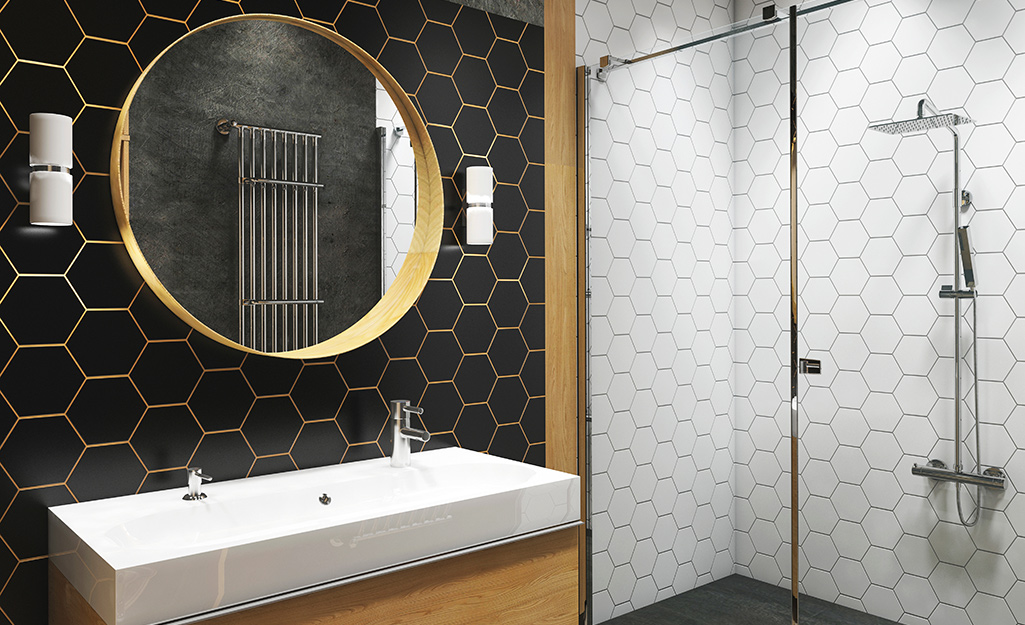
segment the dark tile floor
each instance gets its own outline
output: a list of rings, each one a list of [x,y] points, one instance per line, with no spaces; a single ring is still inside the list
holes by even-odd
[[[609,625],[784,625],[791,623],[791,596],[789,590],[738,575],[734,575],[607,621]],[[898,625],[891,621],[817,599],[801,595],[800,624],[805,625]]]

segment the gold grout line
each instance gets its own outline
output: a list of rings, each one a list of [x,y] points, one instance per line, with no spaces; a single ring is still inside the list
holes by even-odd
[[[191,33],[192,28],[188,26],[188,21],[192,16],[195,12],[202,0],[195,0],[195,3],[193,7],[189,12],[184,21],[184,22]]]
[[[18,564],[34,562],[48,559],[49,555],[45,555],[41,556],[36,556],[22,559],[18,559]],[[13,555],[13,550],[12,553]]]
[[[74,11],[71,7],[67,0],[64,0],[64,4],[72,18],[75,22],[84,37],[85,34],[85,30],[82,26],[80,21]]]
[[[224,428],[226,429],[208,430],[204,430],[204,436],[208,435],[231,433],[237,432],[242,435],[241,428]]]
[[[81,500],[67,483],[71,478],[75,470],[78,466],[85,454],[85,450],[84,448],[80,453],[78,458],[62,483],[65,488],[71,495],[76,502],[80,503]]]
[[[186,21],[173,18],[166,16],[156,14],[152,14],[146,13],[144,16],[143,22],[148,19],[158,20],[187,26]],[[130,41],[128,42],[130,46]]]
[[[82,37],[77,44],[74,49],[68,57],[63,63],[59,65],[67,74],[67,66],[75,56],[80,49],[86,40],[85,36],[83,31]],[[78,91],[78,89],[70,75],[68,72],[69,81],[70,80],[76,91]],[[49,65],[51,64],[39,63],[37,64],[42,65]]]
[[[297,404],[296,404],[295,400],[292,396],[292,391],[291,388],[287,396],[295,411],[295,412],[305,424],[305,420],[302,413],[299,409]],[[294,383],[293,388],[294,390]]]
[[[145,7],[142,3],[142,0],[137,0],[139,6],[142,11],[142,17],[131,34],[125,42],[127,44],[135,35],[141,27],[147,16]]]
[[[58,64],[27,59],[24,59],[15,57],[16,61],[14,65],[21,64],[38,66],[43,67],[54,69],[64,69],[65,66],[62,64]]]
[[[17,484],[4,466],[0,465],[0,469],[8,479],[12,485],[14,485],[16,490],[15,495],[11,497],[11,501],[0,511],[0,523],[2,523],[3,518],[13,504],[14,500],[21,489],[18,488]],[[6,546],[6,541],[1,535],[0,539]]]
[[[130,43],[126,42],[124,43],[128,47],[129,53],[134,61],[141,72],[145,69],[139,59]],[[137,32],[141,27],[142,25],[141,21],[139,27],[137,27]],[[132,37],[129,38],[129,40],[133,37],[135,33],[133,33]]]
[[[100,443],[84,443],[86,450],[90,449],[106,447],[113,447],[117,446],[126,445],[131,446],[130,439],[128,439],[117,441],[108,441]],[[135,429],[133,428],[133,434]]]
[[[83,43],[88,40],[97,41],[119,45],[127,47],[129,46],[128,42],[120,40],[107,38],[93,35],[84,35]]]

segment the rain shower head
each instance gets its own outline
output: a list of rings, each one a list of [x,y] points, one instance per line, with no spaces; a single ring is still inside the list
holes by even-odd
[[[870,129],[888,134],[899,135],[912,134],[938,128],[950,128],[954,126],[974,123],[969,117],[950,113],[945,113],[926,117],[920,117],[907,120],[891,122],[869,126]]]

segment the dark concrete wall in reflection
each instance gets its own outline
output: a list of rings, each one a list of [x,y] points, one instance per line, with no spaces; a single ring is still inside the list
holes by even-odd
[[[543,27],[544,19],[544,0],[454,0],[455,3],[482,10],[495,15],[499,15]]]
[[[318,171],[325,186],[319,193],[319,282],[321,299],[320,338],[332,337],[360,318],[380,297],[380,226],[378,151],[375,130],[375,78],[360,62],[330,40],[296,26],[272,21],[239,21],[196,32],[173,47],[158,61],[142,84],[131,106],[130,191],[132,228],[149,263],[173,296],[207,326],[238,341],[238,130],[226,137],[214,131],[217,119],[228,118],[247,124],[321,134]]]

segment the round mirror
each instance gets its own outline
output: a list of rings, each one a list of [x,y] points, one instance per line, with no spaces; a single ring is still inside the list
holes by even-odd
[[[118,121],[111,164],[111,183],[117,217],[128,251],[147,283],[167,306],[197,330],[218,341],[243,350],[299,358],[330,356],[353,349],[381,335],[413,305],[430,276],[440,243],[444,209],[439,168],[426,128],[408,97],[382,65],[349,40],[313,23],[278,15],[248,15],[221,19],[194,30],[163,51],[145,70],[129,94]]]

